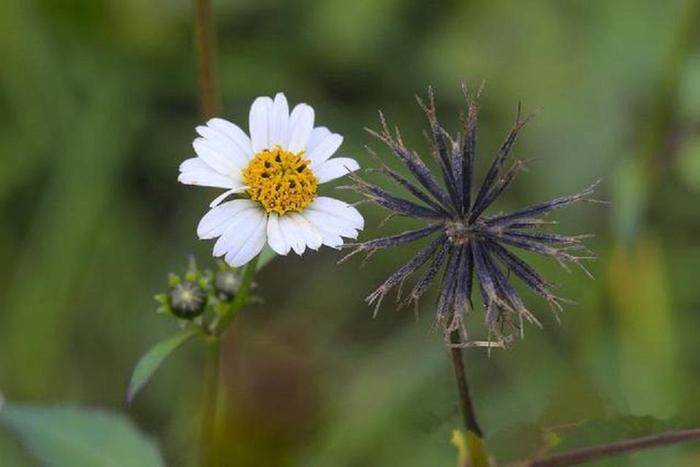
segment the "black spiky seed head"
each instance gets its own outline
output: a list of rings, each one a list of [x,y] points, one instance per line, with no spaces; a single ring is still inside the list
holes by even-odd
[[[179,318],[186,319],[191,319],[195,318],[203,313],[207,299],[207,293],[195,281],[184,280],[170,288],[168,294],[169,304],[173,314]]]
[[[215,287],[218,295],[225,300],[232,300],[240,286],[241,280],[240,275],[230,270],[224,270],[216,272],[215,281]]]
[[[418,154],[405,146],[398,130],[391,132],[382,113],[380,132],[367,130],[384,143],[411,174],[414,180],[410,180],[379,161],[379,170],[391,180],[412,195],[413,199],[398,196],[355,175],[351,175],[354,182],[352,188],[369,200],[389,210],[392,215],[403,215],[422,220],[427,226],[399,234],[349,245],[352,250],[342,261],[361,251],[369,256],[378,250],[412,242],[428,237],[432,238],[413,258],[387,278],[366,300],[377,311],[385,295],[392,289],[397,288],[400,306],[409,303],[417,304],[419,299],[442,272],[437,304],[437,321],[443,324],[447,335],[457,333],[461,338],[455,345],[468,346],[472,345],[505,346],[511,339],[511,330],[518,329],[522,336],[523,320],[540,326],[539,321],[527,308],[509,278],[515,276],[531,290],[545,299],[555,313],[561,309],[561,303],[567,301],[553,294],[555,285],[545,279],[512,250],[525,250],[553,258],[565,268],[571,262],[589,274],[580,261],[594,258],[581,242],[587,235],[570,236],[552,233],[546,229],[554,222],[542,218],[550,212],[580,201],[596,201],[591,198],[596,184],[578,193],[554,199],[507,213],[487,214],[488,209],[508,187],[526,163],[519,160],[505,167],[519,132],[529,118],[521,118],[519,105],[514,124],[495,156],[480,185],[473,184],[480,88],[475,96],[470,96],[463,87],[467,106],[462,135],[452,137],[438,122],[433,94],[430,88],[428,104],[418,101],[427,116],[433,156],[440,171],[439,180]],[[472,307],[472,291],[475,286],[479,289],[485,312],[485,320],[489,330],[489,342],[470,341],[462,318]],[[424,270],[406,297],[401,300],[401,287],[408,277],[420,270]]]

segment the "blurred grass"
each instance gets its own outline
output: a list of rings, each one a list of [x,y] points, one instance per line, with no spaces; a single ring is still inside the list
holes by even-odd
[[[562,294],[576,300],[557,325],[544,303],[527,294],[527,301],[546,324],[546,330],[526,329],[526,339],[507,352],[469,351],[468,360],[479,416],[501,459],[526,454],[529,447],[497,442],[517,426],[553,426],[619,414],[650,415],[688,425],[700,423],[700,367],[695,329],[700,325],[697,265],[700,258],[697,166],[700,113],[697,26],[687,12],[698,2],[608,1],[477,1],[411,2],[406,0],[277,2],[276,0],[216,3],[225,116],[244,125],[252,98],[284,89],[291,101],[305,100],[316,107],[318,121],[345,135],[342,151],[371,166],[362,145],[380,148],[361,128],[376,127],[379,107],[400,126],[408,142],[424,153],[423,120],[412,96],[435,86],[440,114],[451,131],[459,131],[460,81],[485,82],[478,152],[481,169],[505,135],[519,100],[527,110],[542,109],[517,142],[516,155],[536,160],[496,209],[505,209],[580,189],[598,177],[605,177],[601,197],[616,201],[610,209],[581,205],[557,216],[566,232],[596,232],[592,247],[602,258],[591,266],[596,282],[533,257],[546,275],[562,284]],[[128,374],[138,355],[174,326],[153,313],[152,295],[165,285],[165,272],[184,267],[189,252],[206,262],[212,245],[195,240],[194,227],[213,192],[180,186],[175,182],[177,164],[188,156],[198,111],[189,1],[9,0],[0,5],[0,220],[0,388],[10,401],[70,401],[122,409]],[[374,321],[361,299],[406,257],[410,248],[379,254],[361,271],[357,260],[337,267],[335,251],[274,261],[259,277],[259,292],[266,300],[242,315],[226,346],[227,413],[225,450],[234,465],[452,465],[455,453],[448,439],[459,422],[448,365],[440,337],[431,333],[431,298],[424,301],[417,321],[409,309],[395,314],[388,303]],[[131,413],[166,446],[169,465],[186,465],[191,456],[201,356],[196,346],[187,346],[142,394]],[[631,465],[690,463],[693,450],[679,449],[629,459]],[[367,237],[411,227],[411,221],[397,220],[378,230],[383,213],[367,206]],[[656,141],[648,150],[659,84],[671,82],[662,99],[666,114]],[[656,182],[644,197],[641,164],[652,169]],[[11,459],[14,441],[0,435],[0,453]],[[679,38],[686,34],[685,52],[674,60]],[[481,330],[479,309],[469,324]],[[619,192],[633,201],[619,203]]]

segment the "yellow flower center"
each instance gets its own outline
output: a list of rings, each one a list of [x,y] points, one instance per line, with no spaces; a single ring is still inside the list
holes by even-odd
[[[277,146],[271,149],[266,149],[256,154],[242,173],[244,181],[247,187],[247,191],[251,199],[259,202],[268,213],[274,212],[281,215],[289,211],[300,212],[316,198],[318,181],[309,166],[310,161],[302,158],[303,152],[295,154]]]

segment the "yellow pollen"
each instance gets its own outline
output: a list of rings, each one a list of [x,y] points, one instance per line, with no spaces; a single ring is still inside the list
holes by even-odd
[[[266,149],[256,154],[242,173],[245,184],[248,188],[247,191],[251,199],[259,202],[268,213],[274,212],[281,215],[289,211],[300,212],[316,198],[318,181],[309,166],[310,161],[302,157],[303,151],[296,154],[276,146],[271,149]]]

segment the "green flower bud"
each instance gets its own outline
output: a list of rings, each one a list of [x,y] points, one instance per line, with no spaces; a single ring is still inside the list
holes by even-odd
[[[207,294],[198,284],[192,281],[186,280],[176,285],[169,290],[168,297],[172,313],[179,318],[188,319],[192,319],[202,314],[204,310],[207,299]]]
[[[231,300],[239,289],[241,280],[239,275],[232,271],[228,270],[216,272],[215,281],[215,287],[218,294],[223,298],[227,300]]]

